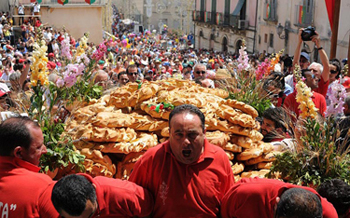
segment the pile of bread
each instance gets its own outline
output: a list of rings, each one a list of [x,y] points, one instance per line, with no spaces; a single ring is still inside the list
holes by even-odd
[[[272,145],[261,141],[263,137],[259,131],[260,125],[255,119],[258,115],[257,111],[252,107],[236,100],[226,99],[230,94],[224,90],[204,88],[191,81],[171,79],[162,81],[146,82],[141,84],[131,83],[117,89],[97,101],[92,103],[73,112],[71,119],[66,128],[66,134],[71,136],[77,149],[86,157],[85,165],[87,172],[93,176],[99,175],[127,179],[136,161],[150,148],[168,139],[169,135],[168,121],[171,110],[176,106],[184,104],[192,104],[196,106],[206,115],[206,137],[211,143],[221,147],[225,150],[232,164],[232,169],[236,178],[257,176],[264,177],[271,165],[276,153]]]

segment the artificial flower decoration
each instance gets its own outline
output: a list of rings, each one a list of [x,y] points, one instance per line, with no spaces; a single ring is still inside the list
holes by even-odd
[[[297,93],[296,98],[296,100],[299,104],[298,108],[299,108],[301,112],[299,116],[304,119],[309,118],[316,118],[318,109],[316,108],[314,103],[311,98],[313,95],[311,88],[306,85],[301,78],[300,69],[300,68],[297,64],[294,71],[294,75],[297,81],[296,88]]]
[[[39,80],[41,85],[48,85],[49,83],[48,78],[48,74],[47,65],[48,59],[46,56],[47,47],[45,42],[42,38],[41,30],[42,29],[38,28],[38,38],[37,42],[34,43],[33,48],[34,46],[33,58],[33,62],[31,66],[32,73],[31,74],[31,85],[35,87],[36,85],[37,87]]]
[[[344,86],[341,85],[339,80],[337,80],[333,82],[333,84],[329,87],[329,91],[327,92],[327,96],[330,101],[330,103],[328,107],[327,105],[326,116],[326,117],[335,116],[339,115],[337,114],[342,114],[343,112],[344,99],[346,98],[346,91],[344,87]]]
[[[248,55],[246,51],[246,48],[243,44],[239,50],[240,55],[239,56],[237,60],[239,64],[238,65],[238,71],[241,72],[243,70],[247,70],[249,68],[249,64],[248,63],[249,59]]]

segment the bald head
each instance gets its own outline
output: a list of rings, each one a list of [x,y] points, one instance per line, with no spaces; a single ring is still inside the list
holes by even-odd
[[[96,73],[95,80],[94,78],[94,83],[99,85],[103,87],[104,88],[106,88],[106,85],[109,79],[109,78],[108,74],[104,71],[102,70],[98,70]]]

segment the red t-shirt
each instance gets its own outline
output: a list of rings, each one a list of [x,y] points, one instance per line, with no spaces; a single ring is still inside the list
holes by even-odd
[[[274,210],[276,203],[276,198],[281,196],[284,191],[291,188],[301,188],[312,192],[320,197],[323,211],[323,218],[337,218],[338,216],[336,211],[332,204],[322,197],[313,189],[308,187],[304,187],[282,182],[278,180],[254,178],[243,179],[236,183],[232,187],[223,198],[221,208],[221,214],[222,218],[270,218],[274,217]]]
[[[51,178],[47,175],[39,173],[40,168],[30,163],[14,157],[10,157],[0,156],[0,213],[1,217],[24,217],[28,218],[39,217],[39,214],[37,206],[37,202],[40,194],[49,184],[53,182]]]
[[[118,217],[122,218],[133,217],[146,217],[152,212],[154,201],[150,192],[139,186],[128,181],[100,176],[93,178],[90,175],[79,173],[88,179],[95,187],[98,205],[98,209],[92,217]],[[55,210],[51,202],[51,195],[54,184],[51,184],[41,196],[39,202],[39,207],[42,212],[40,218],[50,218],[48,211]]]
[[[313,91],[318,93],[324,96],[325,98],[328,90],[329,83],[329,79],[327,82],[324,82],[322,75],[321,78],[319,82],[318,83],[318,88],[314,89],[313,90]]]
[[[298,109],[299,103],[296,102],[296,91],[294,91],[294,92],[286,97],[283,106],[284,108],[293,112],[295,112],[295,113],[298,117],[300,113],[299,107]],[[316,92],[313,92],[312,100],[317,108],[319,109],[318,112],[323,116],[325,116],[325,112],[327,108],[326,101],[324,96]]]
[[[229,189],[234,182],[232,170],[227,156],[223,150],[219,147],[211,144],[205,139],[204,150],[197,162],[187,165],[179,162],[171,152],[169,140],[147,151],[135,165],[133,171],[130,176],[129,180],[149,190],[155,198],[155,206],[151,217],[198,217],[205,218],[218,216],[222,197]]]

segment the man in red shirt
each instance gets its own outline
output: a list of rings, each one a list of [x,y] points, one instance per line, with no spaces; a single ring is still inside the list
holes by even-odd
[[[42,132],[39,126],[28,117],[17,117],[15,118],[9,118],[0,125],[0,188],[1,192],[0,197],[0,217],[26,217],[30,218],[35,217],[39,217],[39,210],[37,206],[37,202],[40,194],[52,181],[50,177],[44,174],[38,173],[40,169],[38,166],[41,155],[46,153],[46,147],[43,143],[44,141]],[[57,216],[57,212],[53,211],[50,215],[52,217]]]
[[[295,89],[294,92],[286,97],[283,106],[286,110],[289,110],[293,112],[298,116],[299,116],[300,112],[299,107],[298,109],[299,103],[296,102],[296,97],[297,93]],[[313,92],[312,101],[313,101],[315,105],[319,110],[318,112],[323,116],[327,108],[326,101],[324,96],[316,92]],[[307,70],[302,70],[302,75],[305,79],[305,84],[312,89],[314,89],[318,87],[318,77],[315,76],[311,71],[306,69]]]
[[[234,182],[233,175],[228,157],[220,147],[210,144],[205,137],[205,118],[202,112],[195,106],[185,104],[174,108],[169,117],[169,140],[147,151],[136,164],[130,176],[129,180],[149,190],[153,195],[155,199],[155,204],[152,217],[218,217],[221,203],[221,199]]]
[[[152,211],[154,203],[152,195],[145,189],[131,182],[118,179],[113,179],[100,176],[93,178],[86,174],[79,174],[77,175],[70,175],[61,179],[55,184],[50,185],[45,191],[39,202],[40,206],[45,207],[46,202],[48,201],[52,202],[55,208],[61,216],[66,218],[75,217],[93,218],[94,217],[147,217]],[[46,208],[46,212],[52,209],[50,208]]]
[[[330,70],[329,65],[329,61],[328,57],[326,53],[321,45],[319,34],[315,30],[315,35],[311,37],[312,41],[315,44],[316,48],[314,48],[318,51],[321,61],[322,65],[318,63],[314,62],[310,65],[310,58],[308,54],[304,52],[301,52],[301,48],[303,41],[301,36],[304,29],[300,28],[299,31],[298,38],[298,42],[294,55],[293,64],[293,68],[296,64],[300,64],[301,69],[310,69],[315,75],[319,80],[318,87],[312,90],[321,94],[325,97],[326,97],[327,91],[328,90]]]
[[[299,186],[271,179],[249,178],[251,179],[241,179],[238,183],[234,184],[224,197],[222,201],[221,210],[222,218],[253,218],[257,217],[262,218],[292,218],[296,217],[301,218],[338,218],[337,213],[333,205],[324,198],[320,197],[316,191],[312,188]]]

